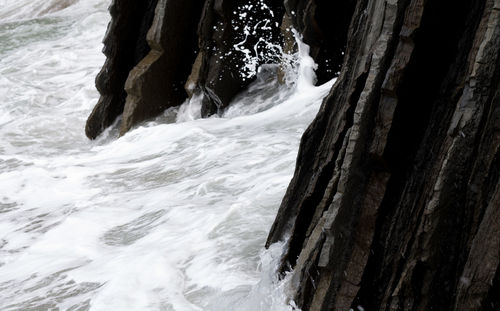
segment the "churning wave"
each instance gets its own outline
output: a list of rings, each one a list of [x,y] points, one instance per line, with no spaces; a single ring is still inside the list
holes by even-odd
[[[84,134],[85,119],[98,98],[93,81],[104,60],[101,43],[109,17],[107,11],[108,1],[96,0],[37,1],[19,0],[0,0],[0,210],[0,310],[52,310],[293,310],[293,303],[287,300],[286,281],[279,282],[275,274],[282,245],[274,245],[266,252],[263,247],[268,232],[293,172],[300,137],[315,115],[324,96],[328,93],[333,81],[318,87],[313,86],[314,64],[303,44],[296,58],[299,65],[292,83],[281,86],[275,80],[272,66],[264,66],[254,84],[238,96],[222,117],[199,119],[199,104],[195,98],[119,138],[112,127],[95,141],[88,141]]]

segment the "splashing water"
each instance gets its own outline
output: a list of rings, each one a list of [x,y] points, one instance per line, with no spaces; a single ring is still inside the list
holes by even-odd
[[[92,82],[104,61],[101,42],[109,17],[106,11],[109,2],[101,0],[55,1],[0,0],[0,220],[0,310],[10,311],[51,310],[293,310],[293,302],[288,302],[286,282],[278,282],[275,271],[283,245],[275,244],[266,252],[263,245],[293,171],[300,137],[318,110],[321,101],[331,88],[333,81],[319,87],[313,87],[313,62],[307,55],[307,47],[301,45],[300,72],[293,87],[279,85],[272,79],[272,66],[263,67],[256,82],[237,98],[221,118],[199,119],[195,99],[178,109],[169,109],[162,117],[138,127],[123,137],[116,139],[116,129],[110,129],[96,141],[87,140],[83,131],[86,118],[99,97]]]
[[[244,61],[244,65],[240,69],[240,75],[244,80],[253,78],[257,75],[258,67],[262,64],[279,62],[282,58],[283,54],[281,46],[275,43],[277,39],[275,35],[276,30],[279,29],[279,24],[273,21],[275,14],[271,8],[266,4],[264,0],[256,0],[244,5],[240,6],[233,13],[234,17],[231,22],[231,26],[236,31],[235,33],[240,42],[234,44],[233,49],[227,54],[238,53]],[[258,41],[252,44],[250,49],[248,46],[249,37],[254,37],[259,36]],[[256,16],[259,16],[258,21]]]

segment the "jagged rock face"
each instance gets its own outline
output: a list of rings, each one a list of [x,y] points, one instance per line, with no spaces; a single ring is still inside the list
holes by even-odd
[[[168,0],[137,1],[133,3],[123,0],[115,0],[110,9],[112,16],[105,41],[106,62],[95,82],[102,96],[87,122],[86,133],[89,138],[94,139],[106,128],[112,124],[119,115],[123,114],[120,131],[121,136],[136,124],[160,114],[167,108],[180,105],[187,97],[199,91],[205,94],[202,109],[203,117],[223,111],[237,93],[246,87],[254,78],[258,66],[267,62],[276,61],[281,40],[280,25],[284,10],[282,0],[258,0],[253,2],[246,0],[189,0],[184,1]]]
[[[246,0],[207,0],[199,29],[201,64],[199,71],[196,75],[198,77],[197,86],[205,95],[202,107],[202,115],[207,116],[221,111],[228,106],[231,100],[255,78],[255,70],[260,64],[270,61],[276,61],[275,57],[277,50],[276,46],[281,43],[280,24],[283,14],[283,5],[282,0],[258,0],[253,2]],[[254,51],[257,46],[260,55],[254,55]]]
[[[125,104],[121,126],[121,135],[125,134],[131,127],[140,122],[159,115],[167,108],[178,106],[188,97],[184,87],[197,53],[197,37],[196,33],[199,17],[204,4],[203,0],[178,1],[172,0],[158,0],[153,23],[147,35],[147,40],[151,50],[147,56],[131,71],[125,85],[125,89],[128,95]]]
[[[86,134],[89,138],[94,139],[113,123],[118,116],[122,114],[127,94],[124,89],[124,85],[130,71],[135,65],[149,53],[150,49],[146,41],[146,34],[151,25],[157,0],[132,1],[114,0],[109,9],[112,16],[104,41],[103,53],[107,56],[106,62],[96,79],[96,86],[102,96],[88,119],[86,126]]]
[[[310,54],[318,65],[316,72],[319,85],[338,75],[343,62],[348,30],[350,21],[355,8],[356,0],[285,0],[286,15],[292,20],[293,27],[303,35],[303,41],[311,47]]]
[[[296,301],[303,310],[347,310],[361,306],[367,310],[493,310],[499,309],[500,214],[500,0],[494,0],[390,0],[359,0],[347,36],[346,58],[339,79],[324,102],[315,120],[303,136],[295,172],[269,236],[268,245],[291,235],[283,261],[283,271],[290,265],[294,269],[292,284]]]

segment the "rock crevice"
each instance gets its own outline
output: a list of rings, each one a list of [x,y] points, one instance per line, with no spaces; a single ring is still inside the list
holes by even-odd
[[[178,106],[188,97],[184,87],[197,53],[197,38],[196,31],[203,4],[203,0],[181,1],[158,0],[154,20],[147,36],[147,40],[151,50],[148,55],[144,58],[131,71],[125,84],[125,90],[127,94],[120,131],[122,135],[140,122],[159,115],[167,108]],[[188,20],[186,16],[194,17]]]
[[[112,125],[118,116],[122,115],[127,95],[123,87],[130,71],[136,65],[149,53],[150,49],[146,41],[146,34],[152,23],[157,0],[148,0],[136,2],[113,0],[109,8],[112,18],[103,41],[104,45],[103,53],[107,56],[105,64],[96,78],[96,86],[101,95],[97,104],[88,119],[85,130],[88,137],[94,139],[108,127]]]

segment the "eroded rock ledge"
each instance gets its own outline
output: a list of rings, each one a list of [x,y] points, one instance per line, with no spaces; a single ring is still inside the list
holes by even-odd
[[[197,47],[197,41],[196,30],[203,6],[203,0],[178,1],[158,0],[152,25],[147,35],[147,41],[152,50],[130,71],[125,87],[127,96],[122,118],[120,134],[124,134],[136,124],[162,113],[167,108],[180,105],[187,97],[184,85],[191,70],[192,65],[196,57]]]

